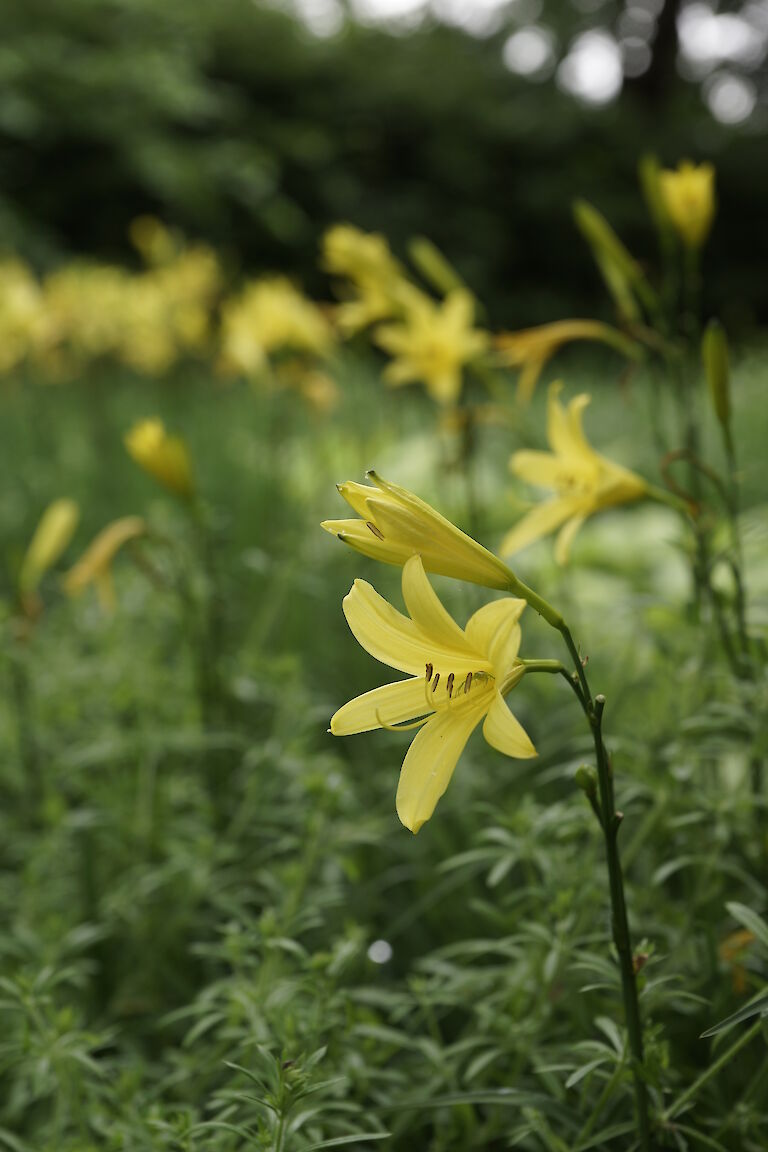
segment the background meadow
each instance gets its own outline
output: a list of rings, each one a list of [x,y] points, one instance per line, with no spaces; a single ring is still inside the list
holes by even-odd
[[[513,702],[540,755],[512,761],[474,736],[435,815],[415,838],[399,824],[393,799],[408,737],[385,731],[335,740],[326,730],[335,709],[388,677],[349,634],[340,601],[359,576],[401,607],[400,572],[360,556],[320,530],[320,520],[346,515],[335,485],[371,469],[408,487],[492,549],[540,496],[509,471],[513,451],[544,448],[548,384],[563,379],[565,398],[591,393],[584,426],[598,451],[664,488],[687,409],[698,411],[697,459],[727,476],[720,426],[706,388],[690,316],[721,318],[730,337],[731,432],[738,451],[738,524],[752,665],[736,672],[718,623],[736,602],[731,578],[714,563],[698,608],[690,574],[701,523],[717,558],[731,546],[716,482],[703,481],[703,520],[648,500],[590,517],[561,567],[547,538],[513,557],[514,571],[567,615],[605,709],[623,824],[620,841],[638,975],[655,1148],[763,1150],[768,1136],[765,978],[768,974],[765,677],[768,584],[765,236],[760,213],[765,191],[764,9],[654,8],[648,65],[634,76],[627,21],[639,6],[402,5],[398,15],[355,4],[288,6],[81,1],[65,8],[42,2],[13,6],[0,60],[0,462],[0,1145],[16,1152],[358,1148],[620,1150],[640,1147],[599,830],[574,773],[595,754],[574,700],[557,677],[526,677]],[[474,298],[475,324],[496,334],[574,316],[597,317],[643,348],[638,360],[598,343],[568,343],[545,364],[530,404],[519,395],[519,364],[463,371],[459,404],[440,404],[424,386],[388,387],[390,358],[368,329],[350,333],[338,319],[348,292],[321,238],[342,221],[382,234],[422,291],[440,299],[429,257],[414,269],[412,238],[427,235]],[[684,400],[621,293],[610,295],[571,211],[580,196],[604,212],[655,287],[668,281],[636,167],[645,153],[715,163],[718,206],[697,307],[683,301],[680,333],[696,384]],[[198,498],[193,508],[139,467],[124,445],[130,429],[149,416],[186,444]],[[113,558],[113,603],[90,587],[70,596],[65,577],[106,524],[141,516],[147,529]],[[80,518],[62,549],[25,589],[24,559],[44,509],[63,498],[77,502]],[[611,39],[623,64],[599,100],[569,57],[587,32]],[[437,577],[433,583],[459,623],[495,594]],[[527,610],[523,655],[561,658],[557,636]],[[718,40],[690,33],[696,18],[717,21]],[[550,54],[530,68],[523,47],[547,42]],[[303,295],[273,306],[283,276]],[[742,1009],[742,1019],[711,1037],[700,1035]],[[264,306],[247,289],[267,282]],[[753,32],[739,51],[738,22]]]

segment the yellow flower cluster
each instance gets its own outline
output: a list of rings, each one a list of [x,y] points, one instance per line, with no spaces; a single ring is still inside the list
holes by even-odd
[[[374,324],[372,340],[393,358],[383,373],[384,382],[394,386],[410,383],[422,383],[432,398],[442,405],[455,405],[460,399],[465,368],[478,361],[489,346],[488,334],[474,327],[476,306],[472,294],[456,283],[446,292],[441,302],[436,301],[413,282],[393,256],[384,237],[377,234],[367,234],[349,225],[339,225],[329,230],[324,239],[324,267],[339,279],[339,293],[343,300],[336,308],[336,320],[342,332],[351,335]]]
[[[132,233],[148,266],[136,273],[110,264],[76,263],[63,266],[40,281],[18,259],[0,262],[0,371],[7,371],[25,361],[42,367],[50,377],[59,378],[75,374],[91,361],[109,356],[141,372],[158,375],[167,371],[180,357],[204,352],[212,334],[211,317],[223,286],[217,256],[205,245],[184,246],[156,220],[135,221]]]

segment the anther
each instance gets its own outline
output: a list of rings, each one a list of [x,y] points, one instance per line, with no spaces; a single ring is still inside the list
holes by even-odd
[[[454,673],[449,673],[447,681],[447,694],[450,700],[452,696],[454,682]]]
[[[373,534],[378,538],[383,541],[384,540],[384,536],[381,532],[376,525],[371,522],[366,522],[366,525]]]
[[[427,661],[425,673],[425,678],[427,682],[431,681],[432,676],[433,672],[433,667],[432,663],[428,662]]]
[[[433,693],[437,691],[438,686],[440,678],[440,674],[439,672],[435,674],[434,679],[432,683],[432,689]]]
[[[473,677],[473,673],[469,672],[466,677],[464,684],[464,691],[465,695],[469,693],[471,686]]]

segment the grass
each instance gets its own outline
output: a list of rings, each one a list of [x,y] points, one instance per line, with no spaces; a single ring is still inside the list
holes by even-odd
[[[363,576],[399,604],[399,575],[347,551],[318,529],[319,520],[342,512],[333,484],[375,466],[467,525],[463,479],[450,465],[451,433],[434,434],[435,411],[419,393],[381,393],[371,363],[341,363],[342,406],[328,417],[309,412],[296,396],[218,387],[197,370],[158,385],[104,368],[79,385],[47,388],[22,379],[3,383],[0,450],[9,478],[0,497],[5,628],[0,721],[0,1148],[36,1151],[297,1149],[335,1146],[448,1149],[629,1149],[635,1145],[632,1096],[600,841],[590,810],[572,777],[591,749],[571,695],[557,678],[529,677],[514,704],[541,755],[530,763],[507,760],[474,738],[434,818],[415,839],[396,820],[393,795],[407,738],[384,732],[334,741],[325,731],[333,709],[385,676],[349,635],[339,604],[354,577]],[[768,864],[764,800],[750,791],[750,759],[765,747],[764,686],[734,683],[711,632],[691,619],[684,533],[670,509],[640,506],[605,514],[583,529],[569,570],[555,570],[548,542],[519,557],[519,575],[565,611],[589,661],[591,683],[607,694],[606,733],[614,756],[632,929],[645,963],[640,976],[649,1078],[660,1148],[763,1149],[768,1128],[765,1029],[720,1067],[678,1114],[674,1103],[755,1021],[706,1040],[699,1036],[765,986],[768,950],[758,934],[730,953],[728,938],[741,927],[733,902],[765,917]],[[117,564],[118,611],[106,617],[90,593],[69,602],[52,573],[42,589],[45,609],[26,643],[12,639],[11,578],[44,505],[61,494],[78,499],[83,516],[68,562],[115,517],[140,512],[172,547],[149,546],[149,574],[122,557]],[[736,368],[736,398],[752,628],[765,630],[768,586],[763,459],[768,413],[762,398],[765,357],[754,352]],[[199,541],[181,509],[130,462],[120,440],[134,419],[157,413],[188,441],[205,501],[211,545],[208,572],[200,567]],[[586,426],[601,450],[659,480],[642,378],[621,389],[599,359],[587,373],[562,359],[568,389],[595,392]],[[476,481],[480,539],[494,547],[528,495],[509,481],[505,462],[517,440],[507,427],[483,426]],[[524,655],[561,656],[549,630],[534,619],[526,625]],[[437,581],[460,621],[484,600],[484,592]],[[528,419],[528,441],[542,440],[543,388]],[[215,624],[203,645],[198,628],[201,611]],[[179,572],[191,593],[178,596]]]

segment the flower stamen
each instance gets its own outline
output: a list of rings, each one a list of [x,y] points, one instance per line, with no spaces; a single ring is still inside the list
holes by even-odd
[[[380,727],[388,731],[399,732],[413,730],[422,726],[431,718],[426,716],[414,721],[400,724],[394,724],[384,721],[380,714],[380,710],[376,709],[375,713],[376,719]]]
[[[379,539],[383,541],[385,539],[383,534],[374,523],[370,522],[366,522],[366,525],[371,532],[375,536]]]

